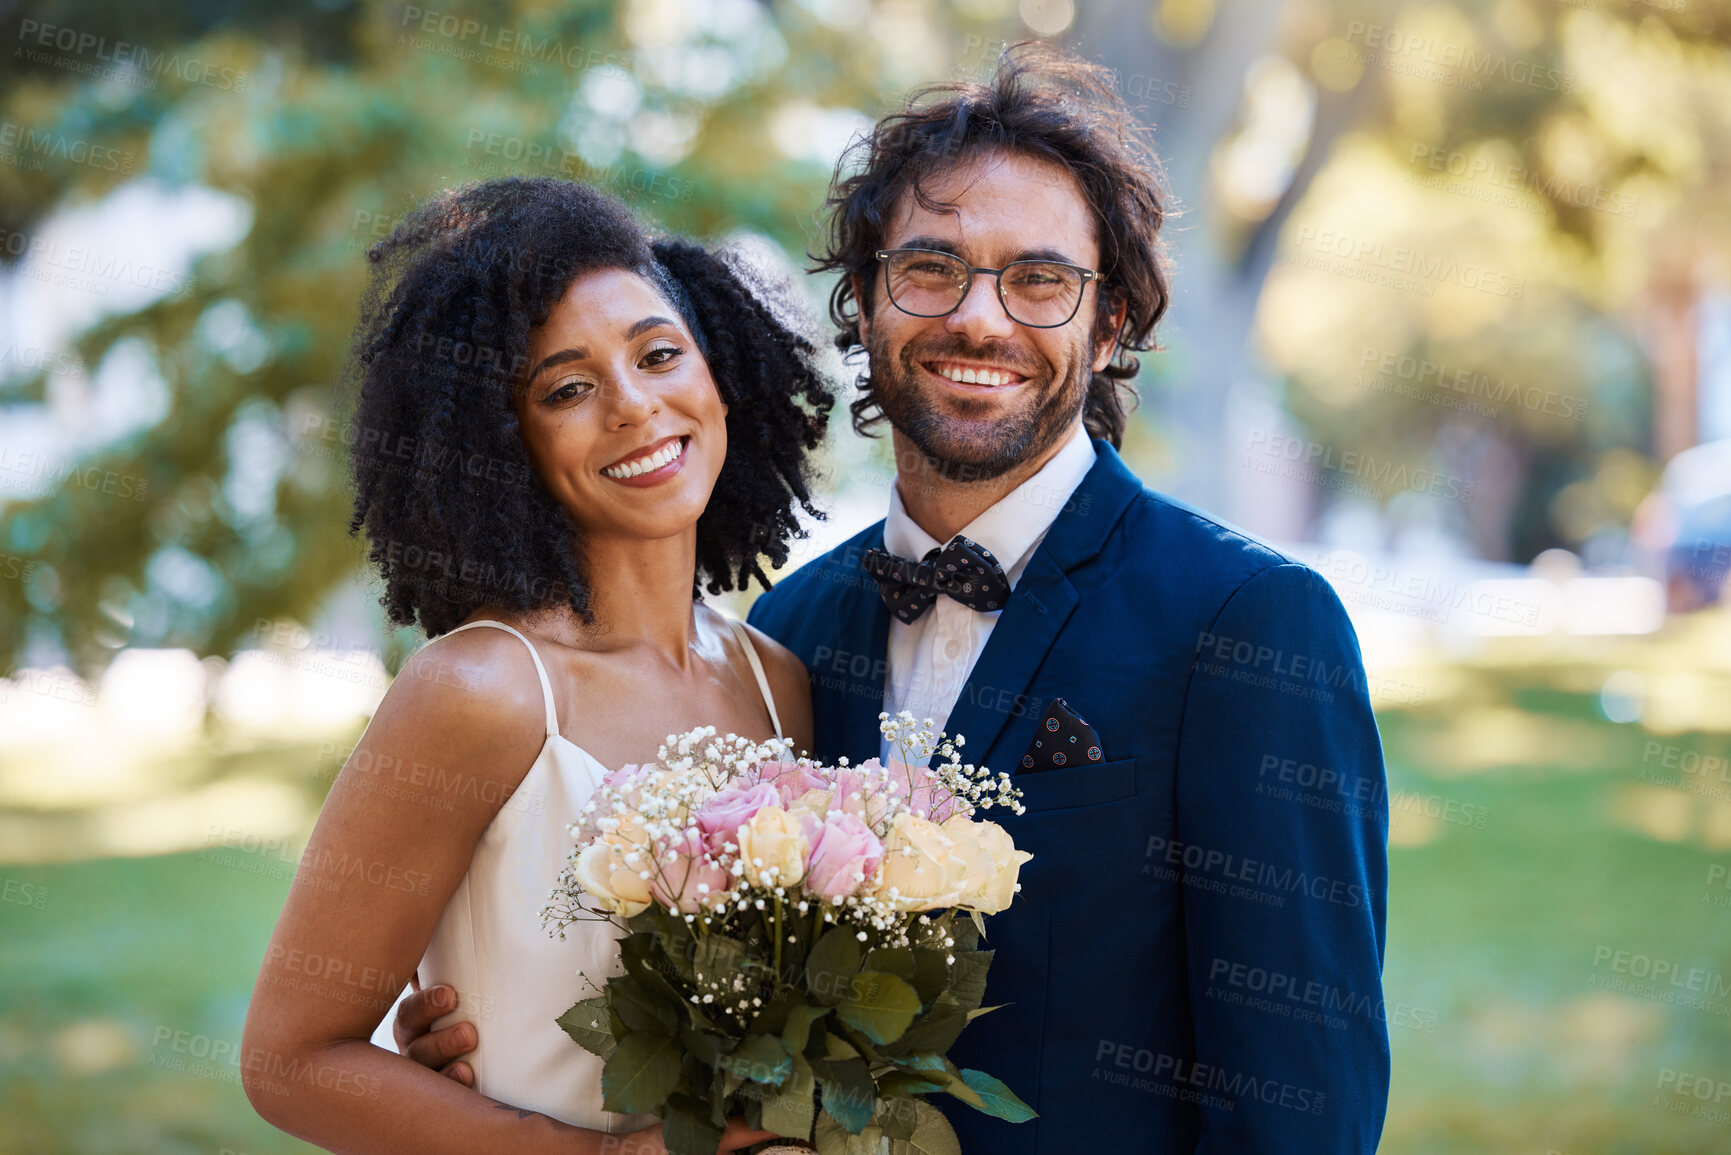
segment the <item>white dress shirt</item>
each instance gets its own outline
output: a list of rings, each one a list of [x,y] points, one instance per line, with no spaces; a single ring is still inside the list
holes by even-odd
[[[929,610],[912,624],[890,619],[884,709],[893,715],[906,708],[918,719],[930,718],[943,728],[1002,611],[975,611],[941,594]],[[1013,590],[1033,553],[1098,458],[1084,429],[1079,424],[1071,438],[1039,471],[968,524],[959,534],[987,548],[1002,566]],[[941,545],[915,523],[907,513],[896,487],[892,487],[884,531],[885,548],[891,553],[917,561]],[[886,739],[880,739],[880,755],[887,764],[893,752]]]

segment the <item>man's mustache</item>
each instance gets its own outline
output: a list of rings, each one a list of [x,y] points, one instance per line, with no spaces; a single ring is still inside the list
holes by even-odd
[[[1044,362],[1032,356],[1020,347],[1009,343],[991,343],[975,345],[965,340],[937,338],[911,342],[903,347],[902,355],[904,362],[911,366],[920,361],[951,359],[961,361],[985,362],[1004,367],[1030,378],[1044,374],[1047,368]]]

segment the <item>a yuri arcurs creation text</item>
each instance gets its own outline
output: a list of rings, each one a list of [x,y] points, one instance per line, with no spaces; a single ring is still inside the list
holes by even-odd
[[[1008,907],[1027,859],[1003,828],[975,815],[995,805],[1021,810],[1011,779],[959,761],[960,737],[950,739],[905,714],[880,721],[901,759],[831,767],[789,758],[783,740],[760,744],[705,728],[669,738],[654,763],[627,766],[609,775],[572,829],[577,845],[544,916],[560,931],[582,917],[621,923],[623,972],[559,1020],[576,1042],[605,1059],[603,1089],[607,1110],[660,1116],[666,1145],[676,1155],[706,1155],[716,1150],[727,1118],[813,1144],[824,1155],[861,1151],[960,1151],[946,1121],[922,1096],[944,1091],[982,1111],[1019,1123],[1035,1114],[1000,1081],[981,1071],[959,1069],[945,1057],[967,1022],[993,1008],[982,1006],[991,952],[979,949],[982,916]]]

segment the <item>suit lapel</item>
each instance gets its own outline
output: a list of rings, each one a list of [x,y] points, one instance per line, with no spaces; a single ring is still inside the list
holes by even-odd
[[[846,572],[836,575],[846,590],[840,609],[843,642],[832,661],[841,667],[815,671],[829,679],[840,699],[837,705],[840,741],[832,756],[845,755],[856,762],[877,756],[880,744],[879,715],[883,709],[887,668],[887,645],[890,616],[875,582],[858,563],[857,554],[872,548],[883,548],[882,524],[858,544],[858,552],[839,559]]]
[[[1041,664],[1081,600],[1070,573],[1099,554],[1111,532],[1142,485],[1108,443],[1095,440],[1097,460],[1033,554],[967,680],[945,730],[965,737],[964,760],[1013,774],[1015,767],[1007,763],[1021,752],[997,749],[1012,718],[1041,711],[1045,703],[1032,701],[1026,693]]]
[[[946,725],[946,732],[965,736],[964,760],[1008,771],[996,749],[997,741],[1012,717],[1019,716],[1030,708],[1024,696],[1033,676],[1079,602],[1079,594],[1063,571],[1042,548],[1031,558],[967,680]]]

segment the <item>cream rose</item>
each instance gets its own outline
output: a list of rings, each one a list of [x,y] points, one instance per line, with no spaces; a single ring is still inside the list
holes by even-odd
[[[749,884],[773,887],[777,885],[792,886],[802,879],[805,867],[807,841],[799,816],[777,806],[767,806],[757,811],[749,823],[738,828],[737,837],[741,858],[746,864],[744,877]]]
[[[814,789],[806,792],[787,806],[787,810],[794,815],[809,814],[821,823],[830,812],[832,793],[827,789]]]
[[[883,863],[874,890],[881,897],[892,897],[894,908],[904,911],[926,911],[956,905],[967,869],[950,870],[956,842],[936,824],[907,812],[900,812],[893,819],[885,844]]]
[[[651,904],[650,881],[641,875],[651,870],[650,852],[616,832],[604,835],[580,851],[574,867],[577,884],[615,914],[629,918],[646,909]]]
[[[1033,858],[1031,854],[1015,848],[1011,836],[998,824],[957,815],[945,821],[940,828],[956,842],[955,861],[965,864],[965,876],[962,881],[962,891],[955,904],[989,914],[998,913],[1008,907],[1015,893],[1020,866]]]

